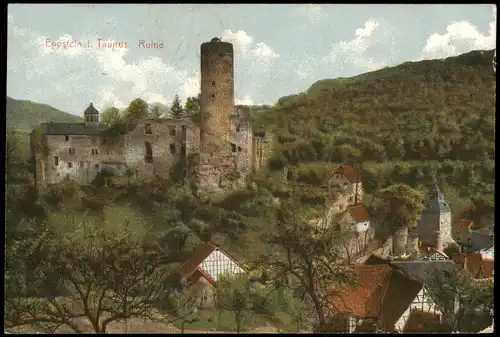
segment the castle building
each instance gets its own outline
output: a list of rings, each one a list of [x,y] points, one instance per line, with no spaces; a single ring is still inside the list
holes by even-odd
[[[224,190],[244,184],[249,174],[258,169],[266,160],[266,155],[269,150],[269,141],[265,134],[255,135],[245,118],[244,111],[234,108],[234,56],[233,45],[216,38],[201,45],[201,93],[200,106],[201,122],[199,126],[189,119],[151,118],[140,120],[130,128],[112,136],[99,122],[99,112],[92,104],[84,111],[84,123],[44,123],[31,133],[31,148],[37,186],[41,187],[57,183],[65,179],[71,179],[83,185],[91,184],[100,171],[107,169],[118,175],[127,175],[140,180],[150,179],[155,176],[168,177],[174,165],[180,162],[186,163],[187,180],[198,193]]]

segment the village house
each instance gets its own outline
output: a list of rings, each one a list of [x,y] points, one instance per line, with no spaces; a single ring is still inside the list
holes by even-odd
[[[387,264],[367,265],[355,265],[355,272],[358,277],[357,286],[345,288],[331,297],[333,316],[328,330],[332,332],[345,332],[349,333],[367,331],[367,322],[371,321],[374,329],[389,332],[419,332],[409,330],[408,322],[414,310],[427,310],[428,304],[422,291],[423,287],[422,283],[410,278],[400,271]],[[439,315],[432,307],[432,311]]]
[[[492,225],[488,226],[477,224],[470,220],[464,219],[454,219],[453,224],[453,231],[452,231],[454,240],[460,245],[462,251],[475,252],[493,246],[494,240],[494,233],[492,229]]]
[[[484,254],[480,252],[475,252],[471,253],[465,253],[453,254],[452,259],[455,263],[458,269],[464,269],[468,271],[474,279],[489,279],[493,278],[494,274],[494,258],[489,254]]]
[[[408,278],[417,282],[422,285],[412,302],[400,317],[400,318],[395,324],[395,330],[401,332],[422,332],[426,324],[442,323],[445,318],[439,310],[435,307],[425,286],[428,279],[432,275],[431,271],[439,270],[453,273],[457,270],[455,264],[450,260],[391,261],[386,258],[382,258],[373,254],[360,263],[367,265],[388,266],[403,274]]]
[[[356,204],[362,201],[363,192],[362,187],[362,177],[357,172],[355,168],[350,165],[345,164],[341,164],[338,169],[335,170],[327,180],[328,189],[330,194],[332,195],[336,192],[341,192],[337,202],[338,206],[338,211],[344,210],[347,205]]]
[[[238,263],[235,259],[215,245],[208,242],[199,247],[190,258],[183,263],[180,268],[180,273],[183,280],[185,280],[192,291],[199,300],[199,306],[203,307],[212,306],[215,292],[215,286],[220,277],[224,275],[233,277],[246,272],[245,268]]]

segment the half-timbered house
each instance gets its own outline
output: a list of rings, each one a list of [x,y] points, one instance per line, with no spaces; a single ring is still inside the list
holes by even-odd
[[[210,306],[213,302],[216,282],[224,275],[230,276],[235,276],[247,272],[234,258],[211,243],[205,243],[199,247],[191,257],[183,263],[180,269],[180,273],[182,277],[196,296],[198,296],[200,306]]]

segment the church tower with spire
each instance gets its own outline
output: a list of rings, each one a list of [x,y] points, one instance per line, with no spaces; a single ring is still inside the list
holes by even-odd
[[[440,249],[445,245],[452,241],[451,230],[451,209],[436,183],[429,187],[424,199],[424,206],[420,221],[417,228],[420,241],[424,246],[434,247]]]

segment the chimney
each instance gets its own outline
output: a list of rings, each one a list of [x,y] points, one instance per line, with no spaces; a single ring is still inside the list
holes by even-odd
[[[443,246],[442,233],[440,231],[436,231],[435,242],[435,247],[434,247],[437,251],[442,252],[443,252]]]

